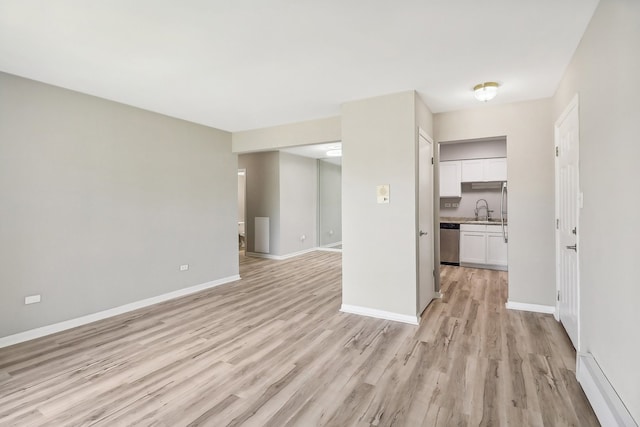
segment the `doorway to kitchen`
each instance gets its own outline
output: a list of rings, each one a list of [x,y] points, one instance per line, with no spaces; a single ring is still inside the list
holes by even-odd
[[[436,201],[440,227],[439,244],[440,264],[439,289],[444,292],[466,268],[503,271],[508,271],[508,192],[506,135],[487,138],[440,142],[438,146],[439,154],[438,174],[439,178],[439,197]],[[468,270],[467,273],[473,274],[473,270]]]

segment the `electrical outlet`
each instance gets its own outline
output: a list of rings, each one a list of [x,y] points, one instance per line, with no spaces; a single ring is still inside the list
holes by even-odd
[[[25,297],[25,305],[31,304],[38,303],[41,301],[41,295],[39,294],[37,295],[33,295]]]
[[[456,208],[459,207],[459,203],[455,202],[453,204],[452,202],[452,207]]]
[[[445,208],[451,208],[451,203],[449,202],[445,202],[444,205]]]
[[[189,269],[189,265],[187,264],[183,264],[185,265],[180,265],[180,271],[187,271]]]
[[[306,234],[305,236],[304,234],[300,236],[300,241],[304,242],[305,239],[306,241]]]

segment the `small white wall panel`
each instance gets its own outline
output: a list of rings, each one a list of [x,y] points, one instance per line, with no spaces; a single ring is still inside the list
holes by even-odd
[[[269,217],[255,217],[255,222],[254,251],[258,253],[269,253]]]

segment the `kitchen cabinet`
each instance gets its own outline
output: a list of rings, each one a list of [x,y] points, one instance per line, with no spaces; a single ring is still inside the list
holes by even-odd
[[[461,197],[461,161],[445,161],[440,163],[440,198],[455,197]]]
[[[507,243],[504,242],[504,238],[502,233],[501,226],[487,226],[487,238],[486,245],[487,249],[486,260],[486,264],[506,267],[508,263],[507,252]],[[495,232],[491,231],[494,227],[498,229]]]
[[[470,264],[474,266],[501,269],[506,269],[508,264],[507,253],[508,244],[504,242],[501,226],[497,225],[471,224],[461,224],[460,229],[460,261],[461,265]]]
[[[507,181],[507,158],[489,158],[487,159],[483,159],[465,160],[461,161],[461,182],[479,182],[502,181]]]

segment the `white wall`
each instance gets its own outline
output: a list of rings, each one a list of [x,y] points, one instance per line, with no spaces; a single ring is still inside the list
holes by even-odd
[[[416,95],[413,91],[346,103],[342,108],[343,182],[343,304],[380,310],[407,316],[416,316],[416,210],[416,187],[417,140]],[[376,185],[390,184],[390,204],[380,204],[376,203]]]
[[[584,195],[584,207],[581,211],[579,224],[580,242],[579,252],[581,287],[581,351],[591,352],[636,421],[640,424],[640,369],[637,364],[640,351],[640,309],[640,286],[638,276],[638,239],[640,235],[640,194],[637,188],[640,177],[638,162],[640,158],[640,108],[638,84],[640,73],[640,2],[629,0],[602,0],[599,5],[563,78],[554,99],[554,121],[558,117],[576,93],[579,94],[580,134],[580,185]]]
[[[551,99],[497,106],[484,105],[476,109],[433,115],[436,142],[503,136],[507,137],[509,196],[509,301],[555,306],[554,203],[554,152]]]
[[[317,220],[318,184],[317,163],[316,159],[280,152],[280,217],[281,223],[280,250],[279,255],[289,254],[316,247]],[[304,241],[300,238],[305,235]]]
[[[282,125],[266,128],[244,131],[232,133],[232,149],[234,153],[241,153],[272,150],[278,148],[338,141],[341,140],[341,117],[326,118]]]
[[[18,77],[0,73],[0,257],[0,337],[75,318],[188,287],[237,275],[237,159],[231,152],[231,134],[224,132]],[[24,296],[41,293],[42,303],[24,306]],[[189,271],[179,272],[180,264],[189,264]]]

